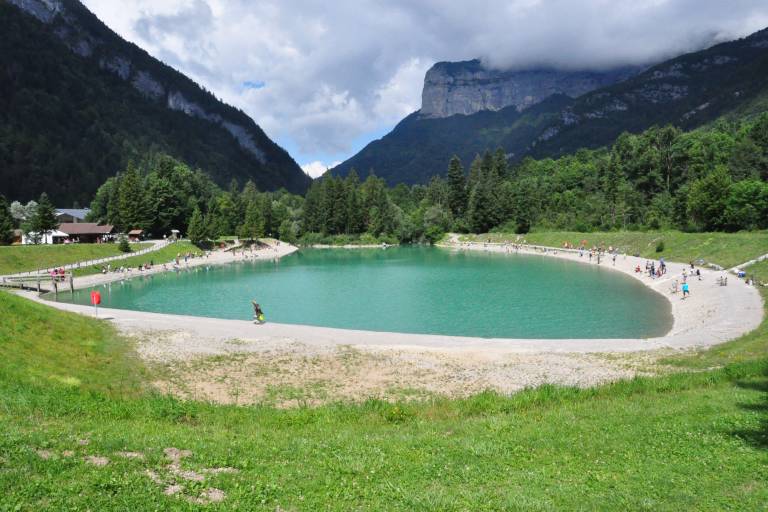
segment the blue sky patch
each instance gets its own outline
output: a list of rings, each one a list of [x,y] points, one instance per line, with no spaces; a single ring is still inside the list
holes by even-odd
[[[242,83],[242,85],[244,89],[260,89],[264,87],[265,87],[266,83],[263,81],[246,81]]]

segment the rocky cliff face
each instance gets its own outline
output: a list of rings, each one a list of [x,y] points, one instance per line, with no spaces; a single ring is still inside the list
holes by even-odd
[[[519,112],[554,94],[563,94],[575,98],[593,90],[625,80],[638,72],[639,68],[627,67],[605,71],[561,71],[550,69],[536,69],[516,71],[502,71],[485,68],[479,60],[460,62],[439,62],[426,73],[422,97],[421,117],[442,118],[458,114],[468,115],[485,110],[496,111],[509,106],[515,106]]]

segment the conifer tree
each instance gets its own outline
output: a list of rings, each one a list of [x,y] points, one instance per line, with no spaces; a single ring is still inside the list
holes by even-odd
[[[246,206],[246,210],[244,222],[240,227],[238,236],[252,240],[257,239],[264,236],[264,218],[263,218],[261,205],[256,202],[251,202]]]
[[[206,228],[202,213],[198,207],[195,207],[189,222],[188,233],[187,232],[188,237],[193,244],[199,245],[207,239]]]
[[[0,245],[8,245],[12,243],[13,239],[13,220],[8,203],[5,197],[0,194]]]
[[[147,222],[148,214],[145,202],[145,194],[142,181],[138,172],[133,165],[130,165],[120,181],[118,200],[118,207],[120,223],[119,227],[126,231],[132,229],[143,229],[147,227]]]
[[[34,233],[34,243],[39,243],[43,240],[45,236],[58,227],[55,210],[46,193],[42,193],[38,201],[37,207],[28,225],[29,232]]]
[[[454,155],[450,160],[447,177],[449,190],[449,208],[455,217],[459,217],[465,213],[467,205],[467,198],[466,179],[464,175],[464,171],[459,158]]]
[[[509,172],[507,158],[505,151],[501,148],[497,148],[493,156],[493,166],[495,171],[499,178],[503,179],[507,178]]]

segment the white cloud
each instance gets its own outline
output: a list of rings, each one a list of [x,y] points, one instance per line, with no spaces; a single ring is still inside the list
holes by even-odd
[[[307,174],[313,178],[316,178],[320,176],[325,173],[328,169],[332,168],[341,163],[340,161],[336,161],[327,165],[320,161],[313,161],[308,163],[301,165],[302,170]]]
[[[582,68],[654,61],[718,41],[743,36],[768,25],[768,6],[764,0],[481,0],[448,2],[441,0],[341,0],[330,2],[323,0],[170,0],[84,0],[87,6],[118,33],[193,78],[220,97],[249,113],[276,141],[290,147],[299,161],[330,160],[356,150],[363,134],[378,133],[419,107],[423,74],[435,61],[481,58],[489,65],[508,68],[535,65]],[[244,87],[244,83],[265,84],[261,87]]]

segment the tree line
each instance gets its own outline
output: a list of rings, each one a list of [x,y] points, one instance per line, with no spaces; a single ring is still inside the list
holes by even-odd
[[[362,180],[354,169],[345,177],[326,176],[314,182],[303,198],[285,191],[261,192],[252,180],[241,186],[234,179],[227,190],[220,189],[206,174],[168,156],[153,156],[107,180],[98,190],[91,204],[91,220],[115,225],[119,232],[139,228],[158,238],[177,228],[198,244],[226,236],[256,239],[265,235],[289,241],[309,243],[341,241],[433,242],[449,231],[466,232],[552,230],[678,229],[688,231],[727,231],[768,229],[768,113],[752,120],[721,121],[707,128],[685,133],[672,126],[653,127],[639,134],[622,134],[609,149],[584,150],[555,159],[526,159],[512,166],[502,150],[477,156],[466,171],[458,157],[451,158],[445,177],[437,176],[425,185],[387,187],[372,171]],[[0,203],[0,242],[8,243],[10,229],[19,223],[4,199]]]

